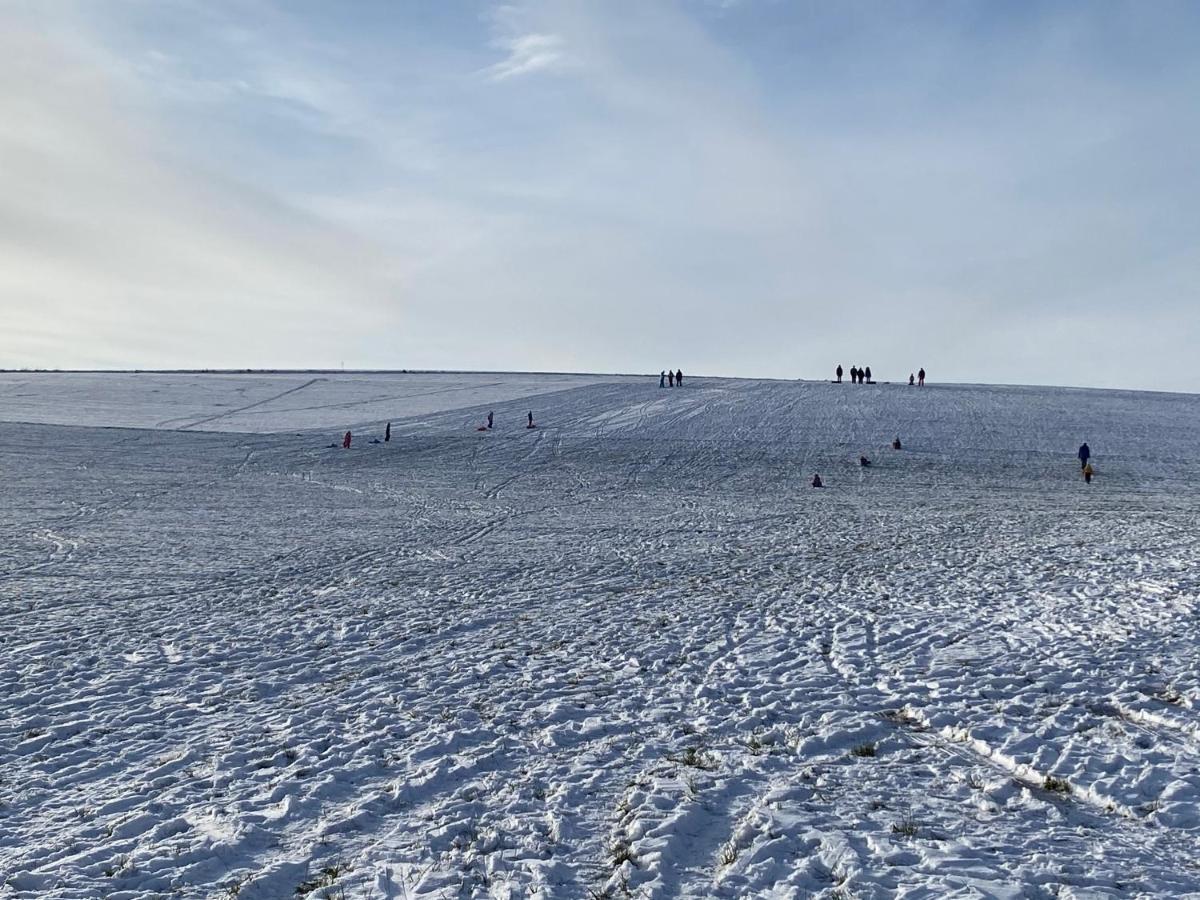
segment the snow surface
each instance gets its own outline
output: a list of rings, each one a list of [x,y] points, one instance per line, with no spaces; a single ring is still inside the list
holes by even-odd
[[[1200,653],[1198,649],[1200,397],[1026,388],[824,384],[693,379],[674,391],[652,380],[458,376],[339,377],[303,386],[310,376],[89,376],[3,376],[0,419],[153,425],[142,429],[0,423],[0,898],[319,897],[1108,897],[1200,895]],[[1087,439],[1098,475],[1085,486],[1073,453]],[[367,441],[391,418],[392,443]],[[329,447],[354,425],[354,448]],[[495,408],[495,431],[474,429]]]
[[[494,403],[617,379],[603,376],[484,373],[364,373],[338,374],[326,372],[266,374],[202,373],[172,374],[123,372],[87,374],[57,373],[0,373],[0,417],[7,421],[53,424],[265,433],[317,428],[342,428],[395,416],[411,416]]]

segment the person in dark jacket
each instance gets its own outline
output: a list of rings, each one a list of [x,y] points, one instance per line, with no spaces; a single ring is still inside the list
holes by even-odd
[[[660,371],[660,388],[666,387],[666,375],[665,370]]]
[[[869,366],[867,366],[864,371],[865,381],[867,383],[871,383],[872,381],[871,371]]]
[[[531,410],[528,413],[528,420],[527,429],[531,429],[535,427],[533,418]]]
[[[814,474],[811,484],[812,488],[822,488],[823,484],[820,478],[819,474]]]
[[[857,383],[858,379],[858,371],[856,366],[852,365],[850,369],[850,375],[852,383]]]
[[[1090,449],[1087,443],[1085,441],[1078,449],[1077,456],[1081,464],[1081,469],[1087,466],[1091,453]]]
[[[682,386],[683,382],[683,374],[681,369],[677,369],[675,374],[675,378],[677,386]]]
[[[389,422],[386,426],[384,440],[386,442],[390,442],[391,432],[391,423]]]
[[[900,440],[898,436],[892,441],[892,449],[897,451],[902,449],[902,445]]]
[[[494,419],[492,411],[489,411],[487,418],[487,427],[490,431],[493,427],[493,423]]]
[[[837,383],[841,383],[843,379],[843,368],[839,363],[835,371]]]
[[[918,371],[918,385],[923,387],[926,375],[925,370],[921,367]]]
[[[910,376],[908,382],[909,386],[913,386],[915,382],[915,378],[914,374],[910,373]]]
[[[871,465],[871,461],[864,455],[860,455],[859,463],[861,467],[868,467]]]
[[[668,370],[667,375],[668,382],[669,386],[673,388],[675,385],[675,377],[672,371]]]

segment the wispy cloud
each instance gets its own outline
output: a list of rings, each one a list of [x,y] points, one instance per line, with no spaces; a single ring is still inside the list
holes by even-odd
[[[503,42],[503,47],[508,53],[507,58],[486,69],[491,80],[500,81],[522,75],[527,75],[537,71],[560,67],[565,59],[564,41],[559,35],[531,33],[511,38]]]

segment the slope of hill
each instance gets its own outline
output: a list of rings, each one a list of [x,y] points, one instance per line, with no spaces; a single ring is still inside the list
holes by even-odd
[[[588,380],[424,375],[418,392],[347,377],[289,392],[298,379],[164,382],[158,407],[142,392],[94,397],[96,380],[51,383],[8,375],[0,388],[0,450],[5,508],[0,533],[0,897],[443,897],[615,897],[1176,896],[1200,890],[1200,654],[1198,650],[1200,397],[1033,388],[865,386],[697,379],[674,391],[637,378]],[[147,424],[142,430],[26,423],[62,420],[64,390],[95,425]],[[1074,451],[1086,439],[1095,453],[1096,481],[1084,485]],[[391,418],[393,441],[370,444]],[[347,452],[338,439],[352,425],[357,439]],[[495,430],[474,430],[493,409]]]

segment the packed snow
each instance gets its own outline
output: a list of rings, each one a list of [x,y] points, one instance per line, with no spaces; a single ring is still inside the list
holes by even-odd
[[[311,375],[0,375],[0,898],[770,897],[1108,897],[1200,895],[1200,533],[1200,396],[1036,388],[693,379],[673,390],[651,378],[455,375]],[[1088,440],[1097,477],[1085,485],[1074,451]]]

